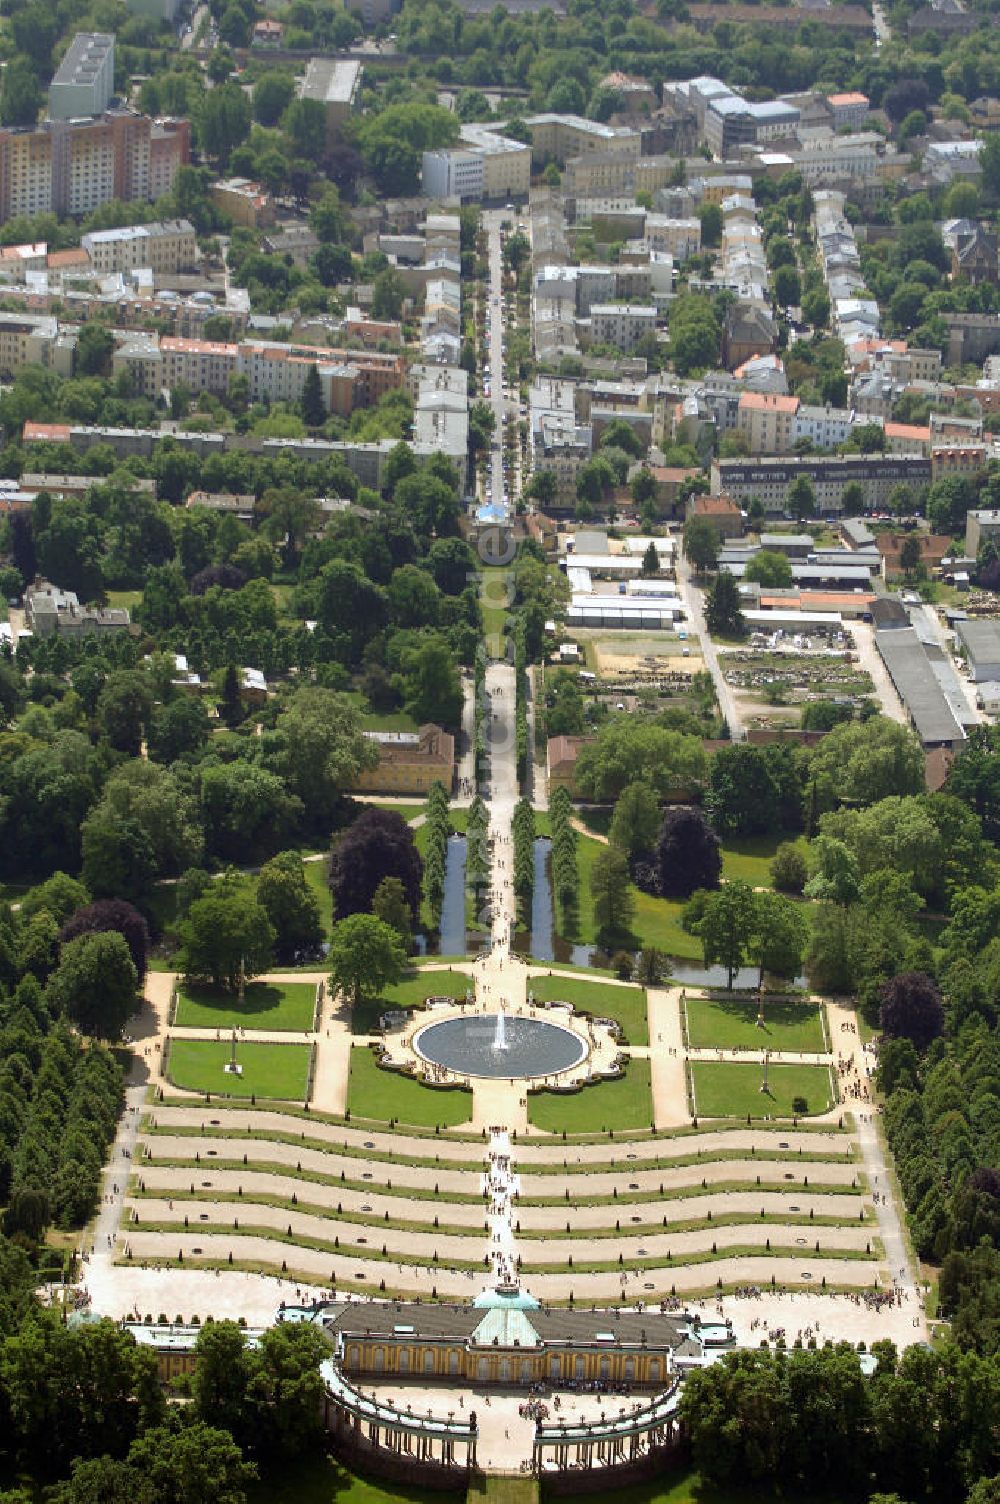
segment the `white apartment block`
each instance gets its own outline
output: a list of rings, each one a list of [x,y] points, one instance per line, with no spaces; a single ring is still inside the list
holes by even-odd
[[[657,311],[654,306],[631,304],[593,304],[590,311],[592,344],[610,345],[624,352],[631,352],[645,336],[656,332]]]
[[[422,153],[422,190],[426,197],[440,199],[481,200],[483,196],[484,168],[482,156],[473,150],[464,148],[453,148]]]
[[[129,271],[138,267],[151,268],[154,273],[167,274],[194,267],[197,259],[196,231],[189,220],[180,219],[119,228],[85,234],[81,239],[81,246],[89,255],[93,269],[101,274]]]
[[[422,187],[426,197],[495,201],[526,197],[530,188],[531,151],[528,146],[484,125],[468,124],[461,128],[461,144],[453,148],[423,153],[422,162]]]
[[[875,178],[881,154],[885,148],[884,140],[876,132],[840,137],[833,135],[826,139],[810,141],[799,150],[790,154],[792,166],[800,171],[807,183],[812,184],[844,177],[862,179]]]
[[[49,111],[51,118],[65,120],[100,115],[106,109],[114,91],[114,36],[110,34],[90,33],[77,33],[52,79],[49,89]]]
[[[854,424],[854,414],[848,409],[800,404],[794,418],[793,433],[793,443],[809,439],[817,448],[833,448],[849,440]]]

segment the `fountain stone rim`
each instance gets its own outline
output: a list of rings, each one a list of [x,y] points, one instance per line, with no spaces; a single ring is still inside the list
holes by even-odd
[[[563,1076],[581,1069],[590,1057],[591,1051],[587,1040],[579,1030],[561,1021],[557,1023],[547,1018],[539,1018],[533,1012],[515,1013],[499,1008],[471,1013],[460,1011],[419,1024],[408,1040],[409,1046],[420,1061],[445,1070],[456,1079],[469,1078],[483,1080],[536,1080],[546,1077]],[[489,1021],[495,1024],[499,1017],[504,1017],[506,1025],[522,1023],[570,1037],[579,1048],[575,1059],[558,1067],[541,1064],[527,1072],[523,1069],[478,1070],[465,1066],[461,1067],[436,1059],[421,1048],[420,1039],[432,1030],[454,1022],[463,1021],[467,1023]],[[494,1050],[497,1061],[505,1060],[506,1049]]]

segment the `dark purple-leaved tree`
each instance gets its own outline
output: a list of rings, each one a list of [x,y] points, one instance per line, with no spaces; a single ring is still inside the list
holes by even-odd
[[[376,890],[386,877],[397,877],[402,884],[414,926],[419,918],[423,864],[415,843],[414,834],[404,819],[395,811],[368,806],[338,838],[330,855],[329,882],[333,897],[335,918],[342,919],[354,913],[370,913]]]
[[[923,972],[910,972],[900,974],[884,983],[879,992],[881,1030],[887,1037],[908,1039],[919,1049],[924,1049],[943,1032],[945,1017],[941,995],[934,981]]]
[[[665,898],[686,899],[699,889],[714,889],[720,886],[722,860],[719,840],[701,809],[682,806],[668,810],[664,818],[655,852],[654,865],[657,893]]]
[[[130,903],[120,898],[109,898],[95,901],[76,910],[63,925],[59,935],[60,944],[64,944],[83,935],[111,931],[118,931],[127,943],[138,977],[140,988],[145,980],[150,939],[147,922],[141,913]]]

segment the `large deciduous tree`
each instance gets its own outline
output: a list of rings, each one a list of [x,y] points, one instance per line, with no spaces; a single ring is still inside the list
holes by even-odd
[[[180,965],[189,981],[204,983],[232,992],[238,991],[241,975],[248,978],[266,971],[271,962],[275,933],[264,909],[237,882],[221,879],[191,905],[180,929],[181,942]]]
[[[698,889],[717,889],[721,881],[722,863],[721,848],[718,838],[701,810],[685,806],[668,810],[664,818],[655,852],[653,875],[655,890],[662,897],[673,899],[687,899]]]
[[[275,957],[279,962],[292,963],[297,959],[317,952],[324,936],[318,902],[307,880],[304,866],[298,852],[284,852],[273,858],[261,868],[257,884],[257,901],[263,909],[275,933]]]
[[[83,1033],[111,1040],[120,1038],[127,1020],[135,1009],[138,977],[125,937],[117,932],[86,933],[62,946],[59,964],[48,983],[48,995],[52,1009],[65,1011]]]
[[[754,926],[755,916],[754,894],[750,886],[741,880],[736,880],[711,893],[705,902],[697,928],[701,940],[705,965],[722,965],[727,970],[727,989],[732,990],[735,973],[744,962]]]
[[[377,997],[383,988],[399,980],[405,965],[405,953],[397,930],[372,914],[356,913],[334,924],[328,958],[331,970],[330,981],[333,988],[344,993],[356,1004],[364,998]]]
[[[149,930],[146,920],[134,906],[125,900],[113,898],[93,902],[76,909],[63,925],[59,937],[63,946],[83,935],[112,932],[117,932],[124,938],[137,974],[138,986],[142,986],[146,974],[149,946]]]
[[[881,988],[879,996],[881,1026],[884,1034],[892,1038],[907,1038],[919,1049],[924,1049],[944,1031],[944,1008],[940,992],[933,980],[924,973],[910,972],[894,977]]]
[[[341,919],[353,914],[370,912],[375,893],[385,878],[396,877],[402,883],[412,922],[416,924],[419,915],[423,866],[412,831],[404,819],[395,811],[369,806],[338,838],[331,853],[329,875],[336,918]]]

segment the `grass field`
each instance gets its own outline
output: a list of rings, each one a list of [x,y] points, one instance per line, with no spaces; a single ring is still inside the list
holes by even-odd
[[[780,834],[770,834],[761,836],[730,840],[723,845],[723,878],[727,880],[741,879],[756,887],[771,887],[770,867],[777,849],[783,838]]]
[[[815,1114],[827,1111],[833,1104],[829,1069],[821,1066],[770,1065],[768,1071],[769,1091],[767,1095],[761,1093],[762,1066],[758,1063],[714,1063],[696,1062],[689,1065],[693,1083],[696,1114],[700,1117],[734,1117],[793,1116],[793,1099],[801,1096],[807,1101],[807,1113]]]
[[[380,1017],[387,1009],[410,1009],[421,1006],[429,996],[447,996],[459,999],[464,998],[467,988],[472,987],[472,978],[462,972],[436,971],[414,972],[396,984],[385,989],[383,995],[378,1000],[362,1000],[354,1009],[352,1015],[352,1032],[356,1034],[369,1034],[377,1031]]]
[[[332,1457],[323,1455],[296,1461],[282,1467],[278,1476],[266,1475],[247,1490],[248,1504],[439,1504],[444,1496],[440,1491],[364,1478],[350,1472]],[[460,1504],[466,1495],[457,1493],[449,1496]]]
[[[633,888],[636,912],[632,927],[639,946],[654,946],[672,956],[699,962],[703,959],[700,940],[681,929],[680,920],[683,905],[649,895]],[[596,943],[597,937],[590,891],[590,877],[594,863],[604,848],[600,841],[580,835],[577,846],[580,883],[576,933],[565,938],[589,944]]]
[[[764,1003],[764,1027],[757,1027],[757,1002],[726,998],[692,999],[686,1001],[689,1044],[695,1048],[759,1048],[767,1046],[776,1050],[818,1052],[826,1048],[820,1008],[810,1003]]]
[[[639,1045],[648,1045],[647,1000],[645,990],[637,987],[627,987],[588,982],[581,979],[555,976],[530,978],[527,986],[537,1000],[548,1001],[562,1000],[572,1003],[574,1007],[593,1015],[611,1017],[619,1022],[629,1043]]]
[[[325,937],[328,938],[333,922],[333,901],[327,878],[328,863],[326,853],[320,860],[304,862],[303,866],[306,882],[317,902]]]
[[[282,1467],[277,1475],[267,1474],[247,1490],[248,1504],[439,1504],[445,1497],[457,1504],[528,1504],[537,1496],[535,1480],[515,1477],[486,1477],[481,1487],[445,1495],[438,1491],[361,1477],[350,1472],[330,1456],[300,1458]],[[670,1473],[646,1483],[585,1495],[592,1504],[773,1504],[777,1497],[773,1490],[723,1490],[701,1484],[697,1475],[686,1471],[680,1474]],[[780,1493],[781,1504],[842,1504],[845,1496],[834,1488],[832,1493],[819,1491],[806,1494],[790,1488]]]
[[[312,983],[275,983],[251,982],[245,988],[245,1002],[241,1005],[231,994],[218,992],[213,989],[180,985],[175,1023],[180,1027],[231,1029],[237,1027],[304,1032],[311,1029],[314,1017],[316,988]]]
[[[224,1041],[178,1039],[171,1039],[168,1067],[168,1078],[179,1088],[228,1096],[270,1098],[284,1100],[303,1100],[307,1084],[310,1047],[304,1044],[244,1043],[237,1045],[237,1061],[243,1068],[241,1076],[226,1074],[223,1067],[231,1055],[231,1043]]]
[[[377,1065],[374,1052],[365,1046],[356,1046],[351,1050],[348,1105],[352,1115],[387,1121],[393,1118],[400,1122],[424,1127],[453,1126],[469,1121],[472,1113],[472,1093],[463,1089],[443,1089],[424,1086],[418,1081],[395,1072],[382,1070]]]
[[[627,1066],[625,1075],[615,1080],[601,1082],[572,1093],[539,1091],[531,1093],[528,1100],[529,1122],[543,1131],[554,1133],[575,1133],[602,1132],[608,1129],[648,1128],[652,1121],[652,1106],[650,1068],[649,1060],[631,1060]]]

